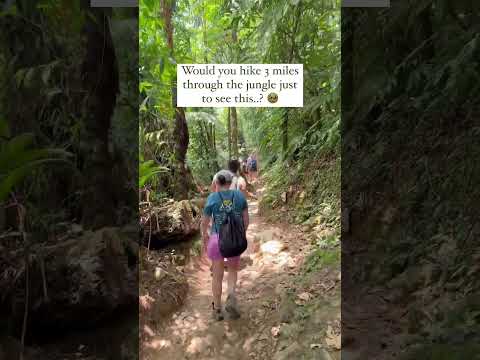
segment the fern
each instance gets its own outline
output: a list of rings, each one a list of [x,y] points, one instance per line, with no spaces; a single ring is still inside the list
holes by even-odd
[[[14,137],[10,137],[10,132],[6,120],[0,119],[0,202],[5,200],[14,188],[18,184],[37,167],[44,164],[59,161],[66,161],[71,154],[61,149],[36,149],[34,146],[34,135],[25,133]]]

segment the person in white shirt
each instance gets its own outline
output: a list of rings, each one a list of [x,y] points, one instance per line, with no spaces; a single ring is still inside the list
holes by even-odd
[[[234,159],[229,161],[228,166],[229,170],[233,175],[233,179],[229,189],[234,190],[238,190],[242,192],[246,196],[248,195],[246,182],[244,178],[239,174],[240,164],[239,160]],[[212,192],[218,192],[218,186],[215,175],[212,181],[211,188]]]

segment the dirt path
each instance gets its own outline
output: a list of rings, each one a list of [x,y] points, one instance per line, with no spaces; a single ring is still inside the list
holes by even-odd
[[[151,330],[150,337],[143,347],[144,351],[142,360],[155,360],[166,359],[170,360],[203,359],[217,360],[230,359],[272,359],[279,360],[288,358],[301,359],[326,359],[339,358],[333,353],[329,353],[320,346],[322,335],[318,328],[322,322],[326,323],[328,317],[333,321],[339,320],[339,304],[328,302],[326,296],[321,298],[329,303],[324,305],[325,312],[317,316],[317,320],[304,325],[302,330],[294,320],[296,308],[302,305],[300,301],[310,302],[324,287],[325,279],[333,280],[334,285],[328,291],[337,288],[338,271],[334,274],[330,271],[319,281],[309,281],[309,286],[297,283],[299,268],[308,250],[308,242],[298,228],[268,224],[258,213],[258,203],[252,200],[249,205],[251,224],[248,230],[249,247],[242,257],[242,268],[239,273],[238,298],[242,315],[241,319],[216,322],[211,319],[211,278],[208,262],[194,261],[186,270],[190,288],[185,304],[157,329]],[[296,303],[288,300],[291,292],[305,295]],[[309,344],[303,344],[295,339],[301,331],[306,332],[304,339]],[[225,273],[224,280],[224,301],[227,286]]]

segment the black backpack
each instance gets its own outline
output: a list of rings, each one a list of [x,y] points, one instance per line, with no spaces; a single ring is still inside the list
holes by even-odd
[[[229,209],[224,210],[226,217],[218,230],[217,228],[219,239],[219,247],[221,255],[226,258],[235,257],[240,255],[247,249],[248,243],[247,245],[246,233],[242,216],[237,216],[234,211],[235,207],[234,199],[235,197],[235,193],[233,193],[231,202],[233,206]],[[224,199],[219,191],[218,193],[221,199],[221,203],[224,204]]]

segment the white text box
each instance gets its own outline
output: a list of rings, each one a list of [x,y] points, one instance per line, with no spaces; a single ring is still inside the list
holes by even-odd
[[[182,107],[303,107],[303,64],[177,64],[177,106]]]

